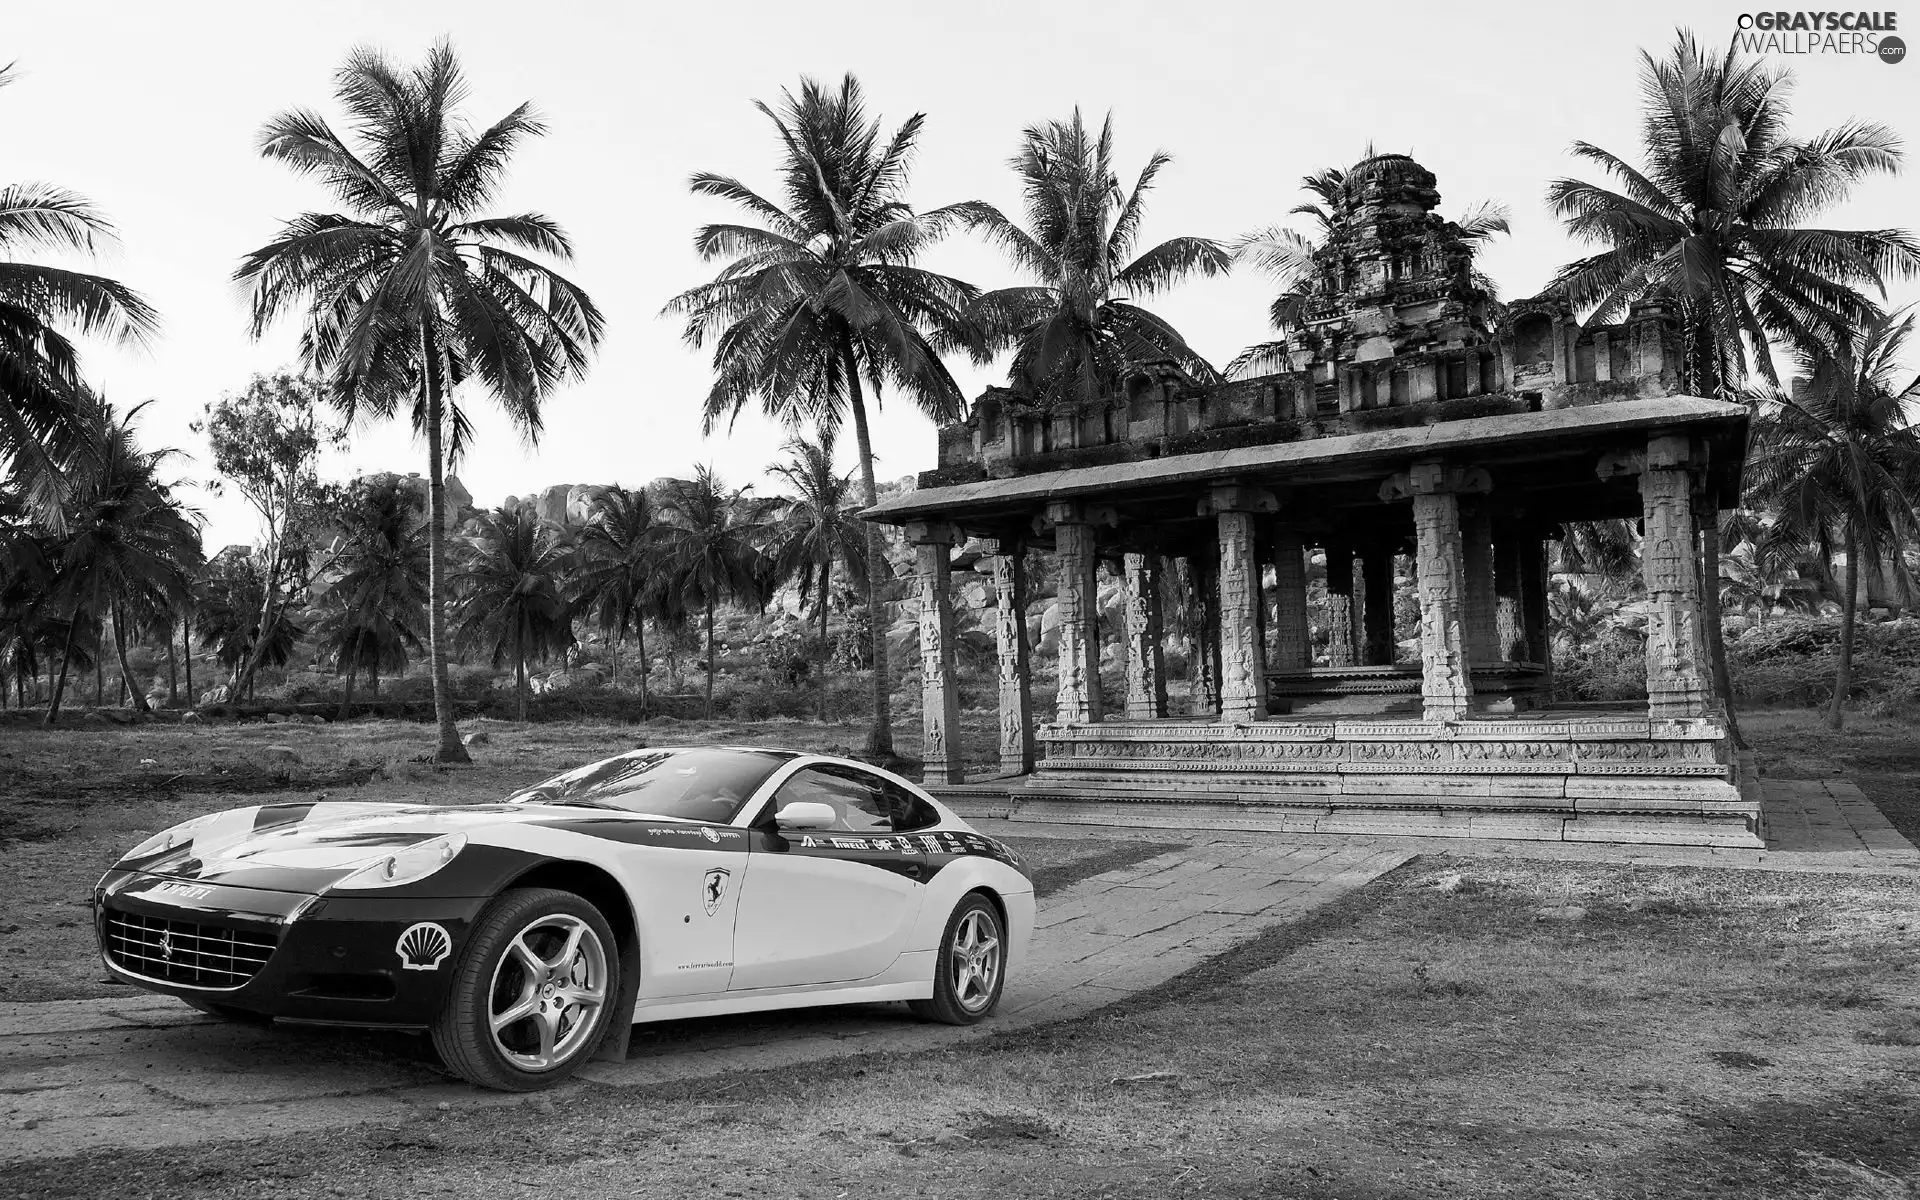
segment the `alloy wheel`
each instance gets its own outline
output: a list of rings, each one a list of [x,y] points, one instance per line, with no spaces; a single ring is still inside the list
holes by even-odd
[[[592,928],[582,919],[566,912],[540,916],[518,932],[496,964],[489,993],[488,1024],[497,1049],[509,1062],[526,1071],[548,1071],[572,1059],[596,1027],[598,1013],[608,1000],[609,975],[605,948]]]

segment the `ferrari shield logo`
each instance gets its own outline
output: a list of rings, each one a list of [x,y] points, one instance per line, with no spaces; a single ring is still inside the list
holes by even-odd
[[[730,875],[729,869],[715,867],[707,870],[704,877],[703,894],[704,905],[707,915],[712,916],[717,912],[725,895]]]

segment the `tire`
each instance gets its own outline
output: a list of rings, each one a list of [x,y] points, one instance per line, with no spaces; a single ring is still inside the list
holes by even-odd
[[[480,915],[459,960],[443,1009],[432,1029],[432,1042],[449,1070],[481,1087],[518,1092],[542,1090],[559,1084],[590,1058],[609,1029],[619,993],[620,966],[615,938],[600,911],[576,894],[552,889],[530,888],[505,891]]]
[[[998,909],[983,893],[975,891],[962,898],[947,922],[936,960],[933,998],[908,1002],[911,1010],[923,1019],[954,1025],[972,1025],[990,1016],[1000,1002],[1006,975],[1006,933]]]

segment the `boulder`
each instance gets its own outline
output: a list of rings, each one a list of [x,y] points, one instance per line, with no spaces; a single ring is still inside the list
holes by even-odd
[[[539,495],[536,510],[536,514],[541,521],[553,524],[565,525],[567,521],[567,507],[572,485],[558,484],[544,489]]]
[[[203,719],[200,713],[196,711],[188,711],[183,713],[180,719],[182,724],[191,723],[202,723]]]

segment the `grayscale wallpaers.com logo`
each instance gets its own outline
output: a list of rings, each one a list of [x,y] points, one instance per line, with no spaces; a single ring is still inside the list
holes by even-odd
[[[1740,14],[1734,39],[1735,48],[1747,53],[1805,55],[1818,54],[1872,55],[1889,64],[1902,62],[1907,54],[1904,41],[1897,35],[1897,12],[1778,11]]]

